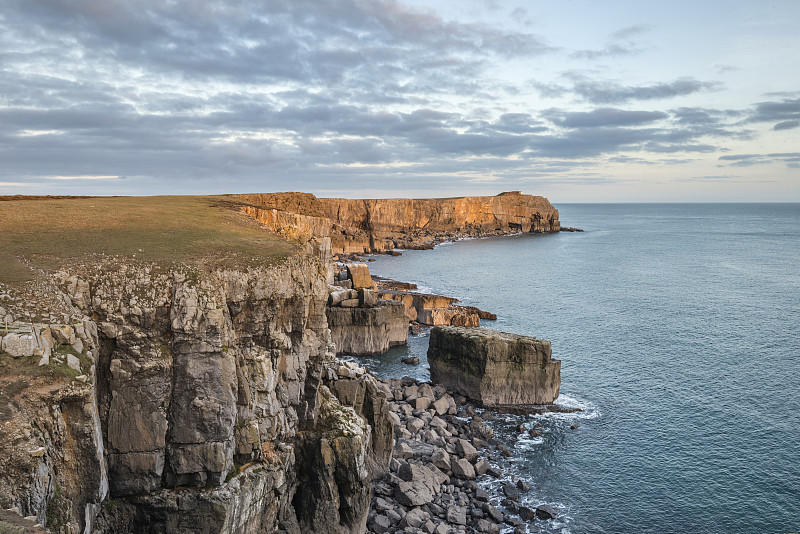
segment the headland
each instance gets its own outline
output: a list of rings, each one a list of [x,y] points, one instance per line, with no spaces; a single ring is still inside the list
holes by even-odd
[[[331,334],[330,297],[343,287],[335,285],[334,252],[388,252],[400,247],[426,248],[440,240],[528,231],[559,231],[558,213],[545,199],[515,193],[458,199],[349,201],[293,194],[186,197],[3,198],[0,202],[0,426],[0,505],[54,532],[215,532],[355,533],[406,530],[425,532],[499,532],[501,524],[517,528],[538,513],[515,505],[521,487],[505,484],[500,495],[487,492],[474,479],[484,475],[502,477],[488,459],[504,450],[469,399],[440,385],[378,380],[357,365],[339,360]],[[363,289],[344,310],[390,307],[405,315],[400,303],[377,303]]]

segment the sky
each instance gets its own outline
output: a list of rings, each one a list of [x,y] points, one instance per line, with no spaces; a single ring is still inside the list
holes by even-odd
[[[431,0],[4,0],[0,16],[0,194],[134,195],[304,191],[324,197],[438,197],[520,190],[559,202],[800,201],[800,1],[711,0],[666,2],[573,0]]]

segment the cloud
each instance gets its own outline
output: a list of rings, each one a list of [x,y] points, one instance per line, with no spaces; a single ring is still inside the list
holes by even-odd
[[[559,126],[567,128],[577,128],[609,126],[629,126],[646,124],[669,117],[666,113],[658,111],[636,111],[611,108],[601,108],[586,112],[568,112],[556,109],[546,110],[543,115]]]
[[[604,105],[615,104],[621,104],[633,101],[646,101],[668,99],[706,91],[717,91],[723,89],[723,84],[715,81],[701,81],[690,78],[682,78],[669,82],[661,82],[647,85],[633,86],[605,80],[597,80],[580,73],[568,72],[562,75],[568,81],[564,83],[543,83],[534,81],[530,84],[542,97],[555,98],[573,94],[582,100],[594,104]]]
[[[258,2],[213,0],[189,5],[183,2],[149,3],[146,8],[125,0],[55,0],[46,3],[12,0],[6,12],[9,28],[18,41],[33,44],[41,40],[54,46],[68,42],[89,60],[116,63],[133,68],[144,66],[191,79],[223,78],[235,82],[260,83],[281,80],[304,82],[348,83],[370,80],[397,81],[420,69],[445,68],[454,72],[480,58],[528,56],[548,52],[552,48],[535,35],[504,30],[484,24],[448,22],[431,11],[412,7],[394,0],[309,0]]]
[[[659,100],[689,95],[697,92],[718,90],[722,87],[722,83],[701,81],[690,78],[684,78],[670,82],[664,82],[641,86],[628,86],[612,82],[597,81],[583,78],[575,82],[572,88],[573,92],[586,101],[598,104],[615,104],[633,101]]]
[[[784,121],[777,123],[773,126],[773,130],[776,131],[793,129],[799,127],[800,127],[800,120],[787,120],[789,121]]]
[[[785,98],[780,101],[774,101],[760,102],[756,104],[748,119],[750,123],[775,122],[772,130],[779,131],[792,129],[800,126],[800,97],[798,98]]]
[[[669,108],[662,100],[720,89],[720,83],[687,78],[637,85],[599,77],[598,71],[567,72],[551,83],[534,82],[534,90],[542,95],[572,98],[576,101],[550,108],[534,97],[530,85],[495,76],[509,65],[535,67],[539,59],[558,51],[541,36],[492,24],[450,21],[432,10],[393,0],[278,0],[267,2],[224,0],[135,3],[131,0],[8,0],[0,17],[0,178],[3,184],[39,184],[43,188],[91,188],[91,192],[141,192],[143,186],[187,192],[198,183],[207,188],[285,189],[288,182],[298,189],[340,189],[367,178],[380,187],[397,188],[398,180],[423,188],[436,180],[437,187],[457,189],[464,182],[512,185],[532,176],[575,173],[595,180],[599,161],[642,165],[676,163],[682,158],[725,150],[728,139],[747,140],[758,135],[748,124],[772,121],[777,131],[797,127],[796,93],[774,95],[744,111],[691,107]],[[611,34],[601,54],[634,54],[648,26],[629,26]],[[798,163],[790,157],[767,156],[719,161],[722,166],[774,160],[790,165]],[[529,23],[527,10],[514,10],[515,23]]]
[[[724,165],[743,167],[766,164],[783,163],[788,167],[796,167],[800,162],[800,152],[794,153],[780,153],[758,154],[741,154],[720,156],[718,160],[725,162]]]
[[[672,114],[678,124],[690,126],[705,126],[720,125],[725,123],[726,119],[732,119],[742,116],[743,112],[732,110],[719,110],[706,108],[690,107],[682,107],[671,111]]]
[[[637,55],[645,50],[634,38],[650,30],[650,26],[646,25],[633,25],[616,31],[610,35],[605,46],[601,49],[597,50],[579,50],[570,54],[571,58],[578,59],[595,60],[603,58],[617,57]]]

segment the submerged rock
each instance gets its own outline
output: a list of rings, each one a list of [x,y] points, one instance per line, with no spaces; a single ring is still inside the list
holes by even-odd
[[[548,505],[538,505],[535,511],[537,518],[542,519],[553,519],[557,517],[559,513],[557,509]]]

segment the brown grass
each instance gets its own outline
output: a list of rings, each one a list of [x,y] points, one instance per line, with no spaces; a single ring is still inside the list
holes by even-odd
[[[24,198],[6,197],[0,200],[0,282],[11,283],[20,282],[34,278],[36,268],[50,270],[87,259],[95,255],[119,256],[165,264],[198,261],[208,264],[238,266],[279,261],[294,251],[293,245],[263,229],[256,222],[240,212],[237,203],[230,197],[198,196],[160,196],[156,197],[52,197]]]

